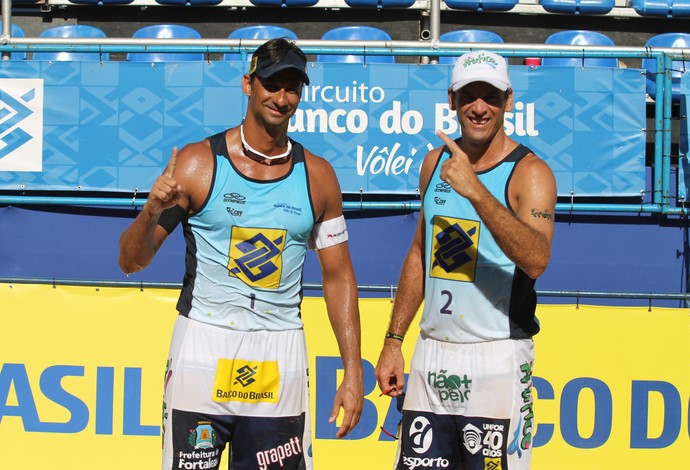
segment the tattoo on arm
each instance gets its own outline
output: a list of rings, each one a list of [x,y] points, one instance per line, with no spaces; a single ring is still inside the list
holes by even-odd
[[[549,220],[553,220],[553,216],[552,215],[548,210],[542,211],[540,211],[532,207],[531,212],[532,217],[537,218],[543,218]]]

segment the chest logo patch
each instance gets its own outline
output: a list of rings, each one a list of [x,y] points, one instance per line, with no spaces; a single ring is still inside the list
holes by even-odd
[[[473,282],[475,278],[478,252],[477,248],[480,234],[480,225],[478,221],[452,218],[440,216],[434,216],[433,221],[433,237],[431,249],[431,268],[430,277],[466,282]]]
[[[230,276],[238,278],[248,285],[255,287],[269,289],[275,289],[279,287],[282,273],[282,254],[284,249],[287,232],[282,229],[269,229],[242,227],[232,227],[228,268]]]

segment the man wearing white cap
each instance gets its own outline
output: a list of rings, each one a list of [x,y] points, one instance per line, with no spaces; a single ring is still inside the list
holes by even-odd
[[[529,469],[533,429],[532,394],[533,337],[539,330],[534,283],[548,265],[554,228],[553,220],[556,198],[556,183],[551,169],[530,150],[507,136],[504,130],[504,113],[513,109],[513,94],[505,58],[485,50],[461,55],[454,68],[448,95],[451,109],[457,113],[463,137],[453,140],[441,131],[437,132],[444,144],[427,153],[419,176],[423,204],[415,237],[403,265],[392,317],[375,373],[380,387],[389,396],[402,396],[405,382],[401,343],[419,307],[424,302],[420,334],[410,366],[396,465],[397,469],[425,468],[484,470],[489,468],[506,470]]]

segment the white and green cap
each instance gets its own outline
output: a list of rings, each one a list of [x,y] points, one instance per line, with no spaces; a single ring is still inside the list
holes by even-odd
[[[479,81],[486,82],[500,90],[505,91],[511,87],[506,60],[501,55],[486,51],[475,51],[464,54],[460,57],[456,63],[452,75],[451,88],[454,92],[471,83]]]

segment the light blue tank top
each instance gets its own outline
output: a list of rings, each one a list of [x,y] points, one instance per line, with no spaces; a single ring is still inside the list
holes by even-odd
[[[459,195],[439,177],[441,164],[451,156],[445,147],[430,179],[423,201],[426,233],[425,248],[426,263],[424,308],[420,327],[425,334],[437,340],[459,343],[467,343],[512,338],[529,338],[540,330],[535,316],[536,298],[533,281],[503,253],[469,201]],[[515,167],[520,160],[532,151],[520,145],[501,162],[492,168],[477,174],[480,180],[500,203],[511,209],[507,199],[507,188]]]
[[[220,326],[244,331],[297,329],[302,327],[300,308],[302,296],[302,274],[308,239],[314,224],[314,212],[311,202],[303,147],[294,141],[290,172],[279,179],[267,181],[253,180],[241,174],[234,166],[229,158],[224,132],[209,138],[215,157],[215,172],[208,199],[199,211],[184,222],[184,233],[187,247],[185,280],[178,304],[180,313],[193,319]]]

